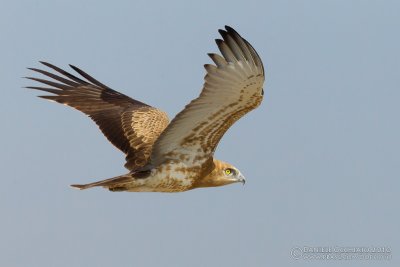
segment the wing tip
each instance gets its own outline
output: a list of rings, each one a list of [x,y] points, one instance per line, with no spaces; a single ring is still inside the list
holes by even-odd
[[[218,39],[215,39],[216,44],[219,46],[220,44],[224,42],[222,39],[216,38]]]
[[[236,30],[232,27],[228,25],[225,25],[225,28],[226,32],[236,34],[240,36]]]
[[[52,64],[45,61],[40,61],[38,62],[45,66],[51,68],[55,69],[53,68],[56,67]]]
[[[79,68],[74,65],[70,64],[68,64],[71,68],[75,70],[75,71],[80,70]]]
[[[221,36],[223,36],[227,34],[227,31],[222,29],[219,29],[218,31]]]
[[[245,45],[245,47],[240,47],[243,49],[248,49],[251,55],[253,61],[256,66],[261,67],[263,75],[265,73],[264,66],[260,56],[253,46],[232,27],[228,25],[225,25],[225,27],[226,31],[222,30],[219,30],[220,33],[224,40],[226,35],[228,35],[232,37],[236,42],[237,43],[242,41]]]

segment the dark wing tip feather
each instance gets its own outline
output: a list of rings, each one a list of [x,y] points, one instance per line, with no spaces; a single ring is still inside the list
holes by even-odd
[[[55,80],[63,83],[74,87],[79,86],[79,83],[77,83],[69,79],[64,78],[50,72],[35,68],[28,68],[28,69],[36,72],[51,78]]]
[[[96,85],[100,87],[109,89],[109,87],[100,82],[82,70],[77,67],[73,65],[69,64],[70,67],[86,79]]]
[[[216,44],[219,46],[221,45],[222,42],[223,44],[223,40],[221,39],[215,39]]]
[[[221,56],[217,54],[213,53],[208,53],[208,55],[213,61],[217,66],[217,67],[221,67],[227,64],[226,60]]]
[[[225,28],[228,33],[236,34],[240,36],[237,32],[236,30],[235,30],[231,27],[227,25],[225,25]]]
[[[58,83],[51,81],[38,78],[30,77],[26,77],[24,78],[29,79],[38,82],[54,87],[64,90],[70,90],[72,87],[67,84],[62,83]]]
[[[224,39],[225,40],[227,35],[229,35],[234,39],[237,44],[244,43],[248,50],[251,54],[252,55],[252,59],[257,66],[261,67],[263,74],[264,72],[264,67],[261,59],[259,55],[252,45],[244,38],[234,29],[231,27],[227,25],[225,25],[225,27],[226,31],[222,30],[219,30],[219,31],[221,35]]]
[[[42,64],[52,69],[61,74],[78,83],[82,85],[89,85],[89,83],[79,78],[64,70],[58,67],[47,62],[42,61],[38,61]]]
[[[225,30],[221,29],[218,30],[218,31],[222,37],[223,36],[227,34],[227,32]]]
[[[23,88],[30,89],[31,89],[43,91],[55,94],[59,94],[63,91],[62,90],[51,88],[40,87],[32,86],[27,86]]]
[[[226,34],[228,34],[232,36],[235,40],[239,39],[243,39],[246,43],[245,37],[244,39],[236,30],[229,26],[225,26],[226,32]]]
[[[47,62],[43,61],[40,61],[38,62],[46,66],[52,68],[50,67],[54,67],[55,66]]]
[[[251,52],[254,56],[254,60],[256,61],[258,66],[261,67],[263,75],[265,73],[264,66],[262,61],[261,58],[258,53],[254,48],[247,40],[243,38],[244,42],[246,43],[249,48]]]

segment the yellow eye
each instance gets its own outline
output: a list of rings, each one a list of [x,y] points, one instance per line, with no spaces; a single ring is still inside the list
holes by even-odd
[[[232,173],[231,169],[225,169],[225,173],[226,175],[230,175]]]

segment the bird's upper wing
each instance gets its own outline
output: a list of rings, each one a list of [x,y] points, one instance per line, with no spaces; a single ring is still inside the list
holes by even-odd
[[[153,149],[151,157],[151,163],[156,166],[167,160],[177,160],[184,161],[189,166],[201,166],[205,168],[204,164],[212,164],[211,158],[221,138],[231,125],[247,113],[255,108],[261,103],[263,96],[264,70],[262,62],[254,48],[232,28],[225,26],[226,30],[219,30],[224,40],[217,39],[216,42],[223,57],[216,54],[209,54],[215,65],[205,65],[206,72],[205,82],[200,96],[187,105],[171,122],[155,143]]]
[[[42,61],[41,63],[57,72],[59,75],[35,68],[28,68],[34,71],[42,74],[52,79],[54,81],[30,77],[26,78],[48,85],[49,87],[28,86],[27,88],[39,90],[55,94],[40,97],[70,106],[84,113],[94,120],[108,140],[115,146],[126,154],[126,167],[131,170],[139,168],[146,164],[149,158],[153,144],[160,134],[168,124],[169,120],[165,112],[133,99],[112,89],[101,83],[83,71],[76,67],[71,65],[74,70],[82,76],[85,80],[77,77],[51,64]]]

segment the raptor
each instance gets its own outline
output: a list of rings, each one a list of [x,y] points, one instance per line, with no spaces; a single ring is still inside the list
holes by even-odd
[[[87,184],[75,184],[71,186],[80,189],[86,189],[99,186],[115,191],[144,192],[181,192],[197,188],[221,186],[239,182],[244,183],[245,179],[241,172],[232,165],[214,158],[214,153],[219,142],[227,130],[240,118],[260,105],[263,99],[264,69],[262,61],[254,48],[231,27],[225,26],[225,30],[218,30],[223,38],[215,41],[222,55],[208,53],[214,64],[205,64],[206,72],[204,86],[199,96],[193,100],[170,122],[166,113],[156,108],[131,98],[108,87],[77,67],[70,65],[81,77],[76,76],[49,63],[40,62],[54,71],[51,72],[35,68],[28,68],[49,78],[26,77],[46,86],[31,86],[27,87],[52,94],[39,97],[72,107],[88,115],[98,126],[107,139],[115,146],[126,154],[126,167],[130,172],[116,177]]]

